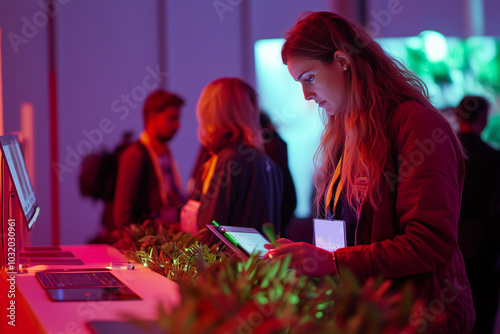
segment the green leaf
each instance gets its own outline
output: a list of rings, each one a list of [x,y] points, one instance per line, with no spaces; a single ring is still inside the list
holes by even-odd
[[[274,225],[271,223],[265,223],[262,225],[262,229],[265,235],[270,242],[273,246],[273,247],[277,247],[277,240],[274,228]]]

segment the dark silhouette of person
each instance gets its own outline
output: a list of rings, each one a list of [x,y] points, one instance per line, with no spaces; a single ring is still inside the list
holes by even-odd
[[[287,226],[292,218],[297,204],[297,201],[295,188],[288,164],[287,144],[279,135],[269,117],[266,113],[261,112],[260,117],[260,122],[262,129],[265,151],[268,156],[276,163],[281,170],[283,175],[283,198],[281,208],[281,236],[285,235]]]
[[[82,167],[79,179],[81,192],[83,196],[90,197],[96,200],[102,201],[104,205],[101,221],[97,234],[89,239],[86,243],[95,244],[108,243],[112,245],[113,241],[111,234],[115,229],[113,217],[113,212],[114,190],[115,190],[119,159],[121,155],[132,142],[133,135],[133,131],[125,131],[122,135],[121,141],[112,152],[104,151],[97,153],[93,153],[87,156],[82,163]]]
[[[491,147],[481,139],[481,133],[487,125],[490,104],[485,98],[478,96],[465,96],[456,109],[456,117],[459,124],[459,130],[458,134],[468,158],[466,162],[465,176],[459,225],[459,245],[463,255],[470,284],[477,316],[473,333],[492,333],[498,304],[500,279],[499,273],[494,269],[499,253],[499,240],[500,214],[499,210],[500,168],[500,152]]]

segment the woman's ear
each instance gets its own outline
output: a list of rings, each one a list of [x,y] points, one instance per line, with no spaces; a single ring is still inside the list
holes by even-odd
[[[334,54],[334,61],[338,63],[342,70],[346,71],[348,69],[350,60],[346,53],[340,50],[337,50]]]

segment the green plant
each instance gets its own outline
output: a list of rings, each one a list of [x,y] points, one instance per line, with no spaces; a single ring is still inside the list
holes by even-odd
[[[114,245],[124,253],[127,260],[137,262],[166,277],[174,281],[187,281],[192,283],[196,279],[199,267],[202,270],[207,266],[223,260],[231,255],[224,245],[220,243],[215,244],[210,247],[200,243],[197,237],[190,234],[166,228],[149,220],[140,225],[132,224],[123,229],[118,240]]]
[[[289,268],[290,257],[280,260],[263,260],[254,255],[245,262],[217,245],[210,247],[200,244],[196,236],[164,229],[147,223],[140,226],[131,226],[125,231],[127,235],[121,245],[132,245],[127,251],[127,258],[145,264],[153,270],[179,283],[181,294],[181,302],[170,314],[160,307],[158,315],[158,327],[169,334],[210,333],[377,333],[385,334],[400,333],[416,333],[418,328],[412,327],[409,320],[412,315],[412,323],[418,324],[421,304],[413,298],[413,287],[409,285],[396,292],[390,290],[391,280],[371,279],[361,285],[349,271],[343,269],[341,277],[326,276],[318,278],[297,276],[295,270]],[[142,324],[136,318],[135,323]],[[130,314],[128,319],[135,319]]]

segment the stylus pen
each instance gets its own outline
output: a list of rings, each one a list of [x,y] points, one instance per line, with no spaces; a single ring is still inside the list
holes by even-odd
[[[225,228],[221,227],[214,219],[212,222],[215,226],[222,234],[226,236],[226,238],[232,242],[235,246],[238,246],[238,242],[230,233],[225,230]]]

